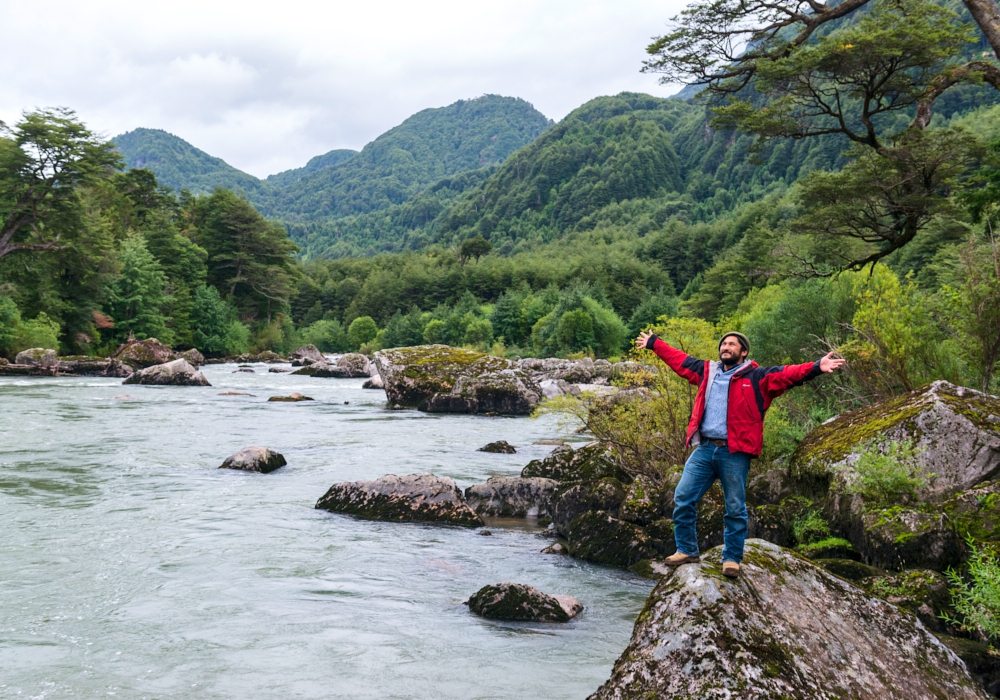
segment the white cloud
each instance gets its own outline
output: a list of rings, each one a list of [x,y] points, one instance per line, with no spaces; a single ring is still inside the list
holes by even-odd
[[[306,2],[113,2],[109,1],[28,3],[0,0],[6,39],[0,45],[0,120],[14,121],[21,111],[43,106],[72,106],[93,129],[109,136],[141,126],[165,129],[257,176],[301,165],[309,158],[334,148],[358,148],[418,110],[488,93],[522,97],[556,120],[594,96],[632,90],[665,96],[676,90],[639,71],[649,39],[664,30],[666,20],[682,8],[684,1],[515,0],[479,3],[438,1]]]

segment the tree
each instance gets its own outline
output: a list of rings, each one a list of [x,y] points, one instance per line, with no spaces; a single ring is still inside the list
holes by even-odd
[[[109,143],[104,143],[75,118],[75,113],[67,108],[26,113],[12,129],[0,121],[0,258],[16,251],[29,250],[48,250],[67,243],[83,229],[81,204],[78,194],[79,188],[106,175],[120,164],[120,158]]]
[[[108,291],[108,310],[115,324],[116,334],[122,338],[128,335],[144,338],[155,337],[168,344],[174,341],[167,327],[165,317],[160,311],[165,301],[164,288],[166,277],[156,259],[148,250],[142,235],[135,234],[123,242],[120,255],[121,275],[113,282]]]
[[[9,354],[19,334],[21,322],[21,318],[19,310],[15,302],[7,296],[0,296],[0,354]]]
[[[886,257],[914,239],[949,192],[949,185],[967,169],[976,151],[968,135],[953,130],[942,133],[922,133],[930,123],[934,102],[949,88],[961,82],[987,81],[1000,89],[1000,69],[984,60],[958,65],[956,61],[976,36],[951,10],[925,0],[846,0],[833,7],[811,0],[701,0],[674,19],[674,31],[653,41],[644,70],[666,73],[666,80],[686,80],[705,87],[705,95],[715,102],[715,125],[754,133],[763,141],[778,138],[799,139],[835,135],[854,144],[852,165],[837,177],[817,174],[808,182],[803,202],[813,193],[833,192],[846,185],[853,200],[815,208],[805,223],[825,222],[812,228],[818,238],[849,238],[863,245],[846,245],[838,267],[858,269]],[[1000,18],[973,13],[986,34],[1000,27]],[[968,8],[989,6],[996,10],[993,0],[967,0]],[[805,258],[806,268],[817,274],[829,274]],[[911,121],[902,129],[895,114]]]
[[[463,241],[460,248],[460,258],[464,260],[470,257],[474,257],[478,263],[481,256],[489,253],[492,249],[492,245],[480,234],[473,237],[468,238]]]
[[[347,338],[352,348],[356,350],[365,344],[374,340],[378,332],[378,328],[374,320],[368,316],[363,316],[354,319],[349,326],[347,332]]]
[[[232,308],[227,305],[221,298],[217,289],[207,285],[202,285],[195,290],[190,319],[193,327],[193,339],[196,346],[199,350],[207,355],[216,355],[226,352],[226,336],[235,315]]]

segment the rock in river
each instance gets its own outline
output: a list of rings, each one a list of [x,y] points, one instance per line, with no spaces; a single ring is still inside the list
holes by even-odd
[[[485,516],[515,518],[536,518],[549,515],[549,503],[559,483],[551,479],[541,478],[519,478],[495,476],[488,479],[487,483],[470,486],[465,491],[465,500],[478,514]]]
[[[467,600],[470,611],[485,618],[509,621],[564,622],[573,618],[583,610],[583,605],[572,596],[553,596],[545,594],[531,586],[509,582],[485,586]]]
[[[541,399],[542,392],[529,373],[517,367],[515,363],[480,352],[442,345],[427,345],[379,351],[374,355],[374,360],[384,384],[389,403],[407,407],[416,407],[431,412],[528,414]]]
[[[317,501],[316,508],[353,515],[364,519],[405,522],[434,522],[476,527],[483,525],[483,521],[464,500],[460,491],[453,480],[426,473],[402,476],[387,475],[373,481],[346,482],[335,484]]]
[[[136,372],[123,381],[124,384],[165,385],[200,386],[211,386],[208,381],[201,372],[197,371],[190,363],[183,359],[178,359],[166,363],[145,368]]]
[[[140,369],[163,364],[176,360],[178,356],[172,352],[171,348],[154,338],[143,340],[132,339],[119,346],[112,358],[117,360],[135,369]]]
[[[740,577],[730,580],[721,575],[721,548],[712,549],[699,564],[684,565],[658,583],[637,620],[630,644],[616,662],[610,678],[590,699],[594,700],[645,698],[699,699],[706,698],[780,698],[817,699],[850,698],[894,699],[937,698],[986,700],[987,696],[970,675],[964,663],[913,616],[773,544],[749,539]]]
[[[500,440],[488,444],[478,449],[478,451],[502,454],[516,454],[516,449],[504,440]]]
[[[272,396],[267,400],[270,402],[290,402],[311,401],[315,400],[311,397],[305,396],[298,392],[294,392],[287,396]]]
[[[269,473],[287,464],[285,458],[279,453],[267,448],[255,446],[249,446],[228,457],[219,468],[233,469],[261,473]]]
[[[292,362],[293,366],[305,366],[317,363],[326,363],[327,359],[318,349],[315,345],[310,344],[299,348],[290,354],[289,358]]]
[[[48,368],[55,367],[58,363],[57,353],[53,349],[35,348],[20,351],[15,357],[14,364],[25,365]]]

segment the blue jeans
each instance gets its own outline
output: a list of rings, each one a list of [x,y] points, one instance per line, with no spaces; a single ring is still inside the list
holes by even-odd
[[[675,540],[677,551],[690,556],[699,556],[699,548],[696,529],[698,504],[717,478],[721,483],[725,501],[723,561],[742,562],[748,527],[748,516],[746,507],[745,488],[751,457],[745,453],[730,453],[727,447],[706,443],[698,446],[688,459],[674,494],[675,508],[673,514]]]

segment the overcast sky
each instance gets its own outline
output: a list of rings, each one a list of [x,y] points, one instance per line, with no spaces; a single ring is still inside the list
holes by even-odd
[[[162,128],[243,170],[261,177],[304,164],[309,158],[335,148],[358,148],[415,112],[488,93],[522,97],[555,121],[590,98],[631,89],[665,97],[678,88],[658,85],[658,76],[639,73],[647,44],[685,4],[685,0],[506,0],[502,2],[408,1],[242,2],[32,2],[0,0],[3,34],[0,49],[0,120],[12,123],[23,110],[52,106],[72,107],[92,129],[109,137],[139,127]]]

